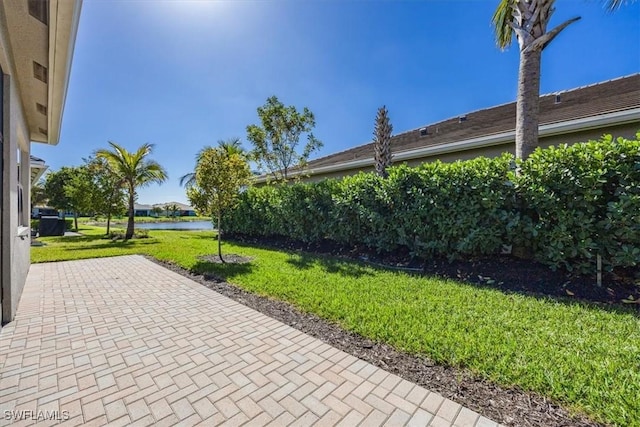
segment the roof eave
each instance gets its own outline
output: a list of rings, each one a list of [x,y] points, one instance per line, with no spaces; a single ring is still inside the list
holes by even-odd
[[[51,145],[57,145],[59,140],[63,114],[70,76],[74,49],[82,4],[82,0],[50,0],[49,41],[49,57],[50,83],[48,89],[48,136],[45,142]]]

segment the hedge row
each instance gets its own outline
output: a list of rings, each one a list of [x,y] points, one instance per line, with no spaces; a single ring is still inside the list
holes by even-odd
[[[536,150],[526,161],[516,163],[510,154],[491,159],[481,158],[453,163],[432,162],[416,168],[397,166],[390,169],[388,178],[384,179],[372,173],[363,173],[338,180],[252,188],[243,193],[239,206],[226,217],[227,231],[253,236],[282,236],[307,242],[318,242],[326,239],[349,245],[363,245],[381,252],[394,250],[404,245],[417,257],[445,256],[451,259],[463,256],[499,253],[506,244],[526,248],[536,259],[554,268],[562,267],[583,273],[593,272],[596,254],[600,253],[607,269],[640,265],[640,141],[605,136],[599,141]]]

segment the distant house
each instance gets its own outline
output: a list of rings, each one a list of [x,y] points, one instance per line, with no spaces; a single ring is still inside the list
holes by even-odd
[[[140,204],[136,204],[138,203],[134,204],[134,216],[153,216],[153,212],[152,211],[153,207],[152,205]]]
[[[175,215],[178,216],[196,216],[196,213],[193,207],[179,202],[168,202],[164,203],[153,204],[153,207],[158,207],[163,210],[161,215],[166,216],[172,216],[174,212],[170,209],[174,204],[177,208]]]
[[[539,140],[541,148],[565,143],[569,144],[600,138],[604,133],[632,138],[640,128],[640,73],[574,89],[540,96],[540,115]],[[515,153],[515,127],[516,103],[510,103],[460,115],[437,123],[430,124],[393,136],[391,140],[394,164],[404,163],[413,166],[438,159],[447,162],[474,158],[480,156],[494,157],[506,152]],[[303,179],[309,181],[316,181],[332,177],[340,177],[374,169],[374,153],[373,142],[309,161]],[[267,176],[262,175],[255,180],[259,184],[266,182]]]
[[[36,184],[41,177],[48,168],[43,159],[30,155],[30,176],[32,184]]]

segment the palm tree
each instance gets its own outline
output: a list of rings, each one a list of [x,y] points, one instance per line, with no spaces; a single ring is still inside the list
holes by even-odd
[[[225,140],[219,140],[217,145],[221,148],[230,156],[234,154],[237,154],[246,159],[247,157],[247,153],[241,145],[240,139],[236,137]],[[180,177],[179,184],[187,188],[193,187],[196,181],[195,172],[191,172]],[[212,148],[210,146],[206,146],[197,153],[196,158],[196,163],[199,163],[205,151]]]
[[[547,32],[547,26],[553,13],[555,0],[501,0],[493,16],[497,43],[500,48],[504,49],[511,44],[514,32],[518,40],[520,51],[520,57],[516,113],[516,132],[515,141],[517,158],[527,158],[538,144],[539,89],[540,85],[541,52],[564,28],[581,18],[577,17],[568,20]]]
[[[113,142],[109,141],[112,150],[105,149],[101,149],[96,152],[96,156],[107,160],[111,166],[114,173],[118,175],[125,184],[128,195],[128,224],[125,239],[132,239],[134,231],[134,203],[136,199],[136,189],[142,187],[155,183],[159,184],[163,182],[167,179],[167,173],[163,167],[155,161],[148,159],[153,149],[153,144],[145,143],[135,152],[130,152],[121,146]]]
[[[385,179],[388,175],[387,168],[391,166],[392,162],[392,156],[390,144],[391,134],[393,128],[388,117],[388,111],[385,106],[379,108],[376,117],[374,131],[374,160],[376,173]]]
[[[503,50],[511,44],[514,32],[518,40],[520,51],[520,57],[516,114],[516,134],[515,141],[517,158],[527,158],[538,144],[539,104],[541,57],[542,50],[564,29],[581,18],[575,17],[564,22],[547,32],[547,26],[554,11],[555,0],[500,0],[492,19],[495,28],[497,45]],[[614,11],[624,4],[628,0],[602,0],[609,11]]]

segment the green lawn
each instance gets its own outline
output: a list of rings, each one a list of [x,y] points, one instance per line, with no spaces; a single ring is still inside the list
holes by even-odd
[[[32,248],[32,261],[39,262],[131,254],[146,254],[198,272],[213,272],[250,291],[287,301],[304,311],[316,313],[366,337],[389,343],[407,352],[425,354],[439,363],[463,366],[500,384],[534,391],[563,403],[574,410],[585,412],[598,421],[621,426],[640,426],[640,319],[636,310],[509,294],[446,280],[413,276],[374,268],[353,262],[224,243],[223,251],[256,257],[249,265],[221,265],[198,261],[197,256],[216,252],[214,232],[152,231],[149,238],[126,242],[102,240],[99,235],[104,229],[84,226],[80,229],[86,236],[41,238],[48,246]]]
[[[148,223],[171,222],[180,222],[207,221],[211,221],[210,217],[193,216],[165,217],[158,217],[136,216],[134,221],[137,223]],[[106,224],[106,217],[92,218],[94,217],[78,217],[78,223],[83,225],[96,222],[102,223]],[[120,217],[115,217],[111,219],[111,224],[114,225],[126,226],[128,219],[125,215]]]

